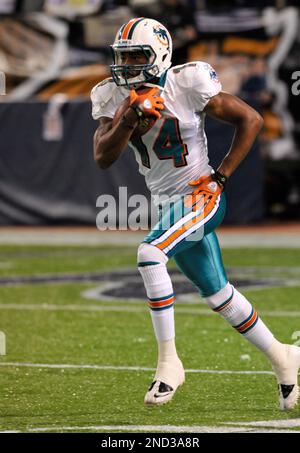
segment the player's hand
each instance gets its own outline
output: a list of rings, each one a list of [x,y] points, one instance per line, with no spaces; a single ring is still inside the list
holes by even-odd
[[[136,112],[139,117],[146,116],[144,117],[150,116],[154,116],[159,119],[161,115],[160,111],[164,109],[164,99],[159,96],[159,89],[155,87],[143,92],[142,91],[139,95],[134,89],[130,90],[130,105]]]
[[[202,210],[204,211],[204,218],[212,210],[216,203],[217,199],[225,187],[214,178],[214,174],[210,176],[203,176],[196,180],[190,182],[189,185],[194,188],[193,192],[189,195],[185,196],[185,207],[190,208],[191,206],[193,211]]]

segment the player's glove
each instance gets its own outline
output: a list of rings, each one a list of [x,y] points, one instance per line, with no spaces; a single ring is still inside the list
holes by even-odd
[[[139,119],[143,119],[145,117],[154,116],[159,119],[161,115],[160,111],[164,109],[164,99],[159,96],[159,89],[154,87],[150,89],[142,91],[139,95],[134,89],[130,90],[130,107],[134,110],[137,115]]]
[[[196,186],[191,195],[187,195],[185,198],[185,207],[190,208],[191,206],[193,211],[201,209],[204,211],[204,217],[209,214],[215,205],[217,199],[221,193],[224,189],[226,182],[227,178],[218,171],[210,176],[203,176],[196,180],[190,182],[189,184],[192,188]]]

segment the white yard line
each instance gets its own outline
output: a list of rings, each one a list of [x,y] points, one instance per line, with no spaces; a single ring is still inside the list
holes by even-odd
[[[145,300],[145,305],[139,304],[142,306],[126,306],[125,304],[121,306],[109,305],[79,305],[69,304],[65,305],[43,304],[0,304],[0,309],[5,310],[34,310],[57,311],[87,311],[96,312],[100,311],[117,312],[133,312],[142,313],[140,312],[148,313],[147,305]],[[177,307],[177,313],[195,314],[206,315],[210,315],[214,314],[211,310],[207,309],[201,309],[185,308]],[[299,314],[300,317],[300,311]]]
[[[245,427],[224,427],[199,425],[195,426],[158,425],[115,425],[83,426],[53,426],[34,428],[29,428],[22,430],[10,430],[0,431],[0,433],[18,433],[25,432],[29,433],[48,432],[52,431],[57,432],[64,431],[89,431],[106,432],[111,433],[121,431],[130,432],[134,433],[138,432],[151,433],[149,432],[174,433],[242,433],[249,432],[254,433],[267,432],[278,433],[287,432],[291,433],[300,432],[299,430],[279,429],[281,430],[267,429],[260,429],[255,427],[253,422],[253,426]]]
[[[224,422],[224,424],[232,425],[249,426],[254,427],[252,426],[261,427],[282,428],[286,428],[299,427],[300,429],[300,418],[296,419],[276,420],[261,421],[249,422]]]
[[[148,313],[148,309],[145,302],[144,306],[126,306],[125,303],[121,306],[109,305],[90,305],[68,304],[64,305],[44,304],[22,304],[16,303],[0,304],[0,310],[33,310],[56,311],[87,311],[96,312],[100,311],[113,312],[131,312],[142,313],[140,312]],[[216,314],[212,310],[203,308],[187,308],[182,306],[183,304],[180,306],[176,306],[176,313],[200,315],[207,315],[212,316]],[[275,317],[300,317],[300,311],[268,311],[262,310],[258,313],[262,316]]]
[[[26,367],[37,368],[62,369],[82,369],[105,370],[132,371],[155,371],[155,368],[134,366],[124,366],[102,365],[78,364],[44,364],[34,363],[12,362],[0,362],[0,366]],[[271,371],[234,370],[220,370],[198,369],[186,369],[185,372],[188,373],[194,373],[217,374],[227,374],[250,375],[271,375],[275,374]]]
[[[208,432],[216,433],[241,432],[242,428],[232,427],[224,428],[226,427],[202,426],[190,426],[154,425],[101,425],[97,426],[56,426],[41,428],[30,428],[25,431],[28,432],[36,432],[59,431],[73,431],[88,430],[101,432],[105,431],[110,432],[122,431],[133,432],[152,432],[175,433],[203,433]],[[249,428],[246,430],[249,431]]]

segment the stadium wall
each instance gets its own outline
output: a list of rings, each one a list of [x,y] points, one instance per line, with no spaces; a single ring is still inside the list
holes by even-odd
[[[111,194],[118,200],[119,186],[128,187],[128,196],[139,194],[150,195],[139,172],[132,152],[128,149],[113,166],[105,171],[98,168],[93,160],[92,151],[93,134],[98,124],[91,117],[91,103],[84,101],[65,102],[61,111],[63,123],[62,138],[57,140],[45,140],[45,117],[48,107],[47,102],[19,103],[0,103],[0,225],[95,224],[97,214],[99,210],[96,206],[97,197],[102,194]],[[228,207],[225,224],[242,224],[258,222],[264,219],[263,194],[263,165],[259,155],[258,145],[256,143],[252,150],[228,183],[227,194]],[[218,165],[229,147],[233,132],[232,127],[207,119],[207,131],[210,157],[213,165]]]

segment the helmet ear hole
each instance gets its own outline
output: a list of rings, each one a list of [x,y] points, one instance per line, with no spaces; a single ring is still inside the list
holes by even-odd
[[[162,61],[165,61],[166,57],[167,59],[168,54],[164,54],[162,58]]]

